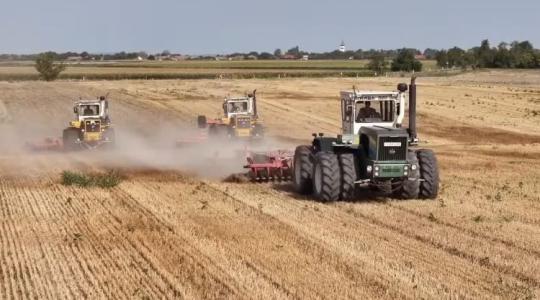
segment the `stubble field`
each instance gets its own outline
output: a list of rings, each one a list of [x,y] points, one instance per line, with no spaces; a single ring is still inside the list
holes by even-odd
[[[247,80],[33,82],[0,83],[0,298],[392,298],[506,298],[533,299],[540,296],[540,72],[513,71],[503,72],[488,71],[448,77],[418,79],[420,145],[436,150],[441,171],[441,193],[436,200],[399,201],[368,194],[356,201],[325,204],[294,194],[289,184],[228,183],[221,180],[229,174],[242,171],[242,164],[227,146],[212,142],[202,150],[173,149],[175,139],[189,134],[198,113],[217,117],[223,97],[258,89],[259,109],[269,136],[267,148],[294,148],[295,144],[308,143],[312,132],[338,133],[340,129],[339,90],[355,86],[359,89],[390,90],[406,78]],[[111,99],[112,118],[117,127],[118,149],[112,152],[34,153],[24,150],[24,141],[59,135],[70,118],[73,100],[107,93]],[[119,170],[125,180],[112,189],[70,187],[60,184],[61,171],[101,172],[110,169]]]

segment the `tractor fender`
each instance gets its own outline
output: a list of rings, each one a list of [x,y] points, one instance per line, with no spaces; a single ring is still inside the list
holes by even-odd
[[[337,138],[329,137],[315,137],[312,143],[313,149],[314,147],[315,152],[334,152],[334,146],[337,142],[338,140]]]

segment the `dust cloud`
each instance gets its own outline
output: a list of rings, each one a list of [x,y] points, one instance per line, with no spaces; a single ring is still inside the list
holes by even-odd
[[[47,138],[60,140],[64,128],[36,122],[9,121],[0,123],[0,133],[2,140],[0,147],[0,169],[4,172],[19,174],[60,172],[62,170],[95,171],[114,169],[123,172],[151,170],[156,171],[173,171],[213,179],[222,179],[231,174],[245,172],[246,156],[248,151],[262,152],[283,149],[290,149],[292,145],[269,138],[255,142],[248,142],[225,138],[211,137],[205,140],[196,141],[202,133],[191,124],[182,125],[139,119],[139,124],[118,124],[114,126],[116,138],[115,147],[67,152],[60,149],[52,149],[40,151],[32,151],[28,145],[41,143]]]

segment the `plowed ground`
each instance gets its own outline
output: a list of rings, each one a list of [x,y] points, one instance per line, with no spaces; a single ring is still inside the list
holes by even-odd
[[[218,81],[133,81],[40,83],[34,82],[0,83],[0,126],[2,137],[0,148],[0,298],[392,298],[540,298],[540,101],[540,72],[484,72],[448,78],[419,78],[419,128],[422,146],[436,150],[441,170],[441,194],[436,200],[398,201],[363,192],[357,201],[325,204],[294,194],[289,184],[226,183],[221,180],[230,173],[241,171],[242,162],[230,148],[213,141],[202,150],[173,149],[175,139],[189,134],[197,114],[218,115],[222,97],[258,89],[259,107],[270,137],[265,146],[270,150],[308,143],[311,132],[338,133],[340,126],[338,91],[355,86],[359,89],[392,90],[402,78],[366,79],[315,79]],[[71,102],[79,97],[93,97],[110,91],[112,116],[116,124],[119,146],[114,152],[32,153],[21,147],[25,141],[45,136],[57,136],[71,116]],[[62,170],[100,171],[118,168],[125,180],[113,189],[66,187],[59,182]]]

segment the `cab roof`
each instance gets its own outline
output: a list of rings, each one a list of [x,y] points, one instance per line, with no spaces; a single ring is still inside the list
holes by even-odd
[[[98,105],[102,102],[99,100],[80,100],[76,101],[77,106],[78,105],[81,105],[94,104]]]
[[[344,98],[355,100],[368,101],[372,101],[393,100],[398,100],[400,93],[391,91],[392,92],[384,91],[341,91],[340,96]]]

